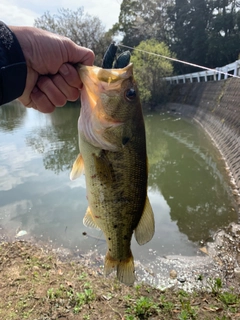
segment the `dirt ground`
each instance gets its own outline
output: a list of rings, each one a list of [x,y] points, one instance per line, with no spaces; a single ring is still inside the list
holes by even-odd
[[[0,319],[5,320],[17,319],[46,320],[97,319],[123,319],[127,320],[140,319],[187,319],[217,319],[221,320],[232,319],[240,319],[240,299],[238,282],[234,282],[232,287],[224,288],[221,278],[210,279],[208,290],[201,290],[190,293],[178,288],[174,288],[163,291],[141,283],[137,283],[132,287],[128,287],[118,282],[113,275],[107,278],[102,275],[102,269],[88,267],[79,260],[66,259],[57,255],[47,247],[39,246],[23,241],[17,241],[12,243],[4,242],[0,243]],[[203,280],[199,274],[199,282]]]

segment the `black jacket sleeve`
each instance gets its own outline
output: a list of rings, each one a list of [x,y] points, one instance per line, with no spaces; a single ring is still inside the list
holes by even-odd
[[[11,101],[21,96],[24,90],[26,82],[27,70],[26,62],[21,48],[19,42],[14,34],[4,23],[0,21],[0,105]]]

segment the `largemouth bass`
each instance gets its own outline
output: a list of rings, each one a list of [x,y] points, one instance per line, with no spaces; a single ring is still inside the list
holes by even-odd
[[[73,165],[70,178],[74,179],[81,175],[84,169],[86,182],[88,206],[83,222],[85,226],[101,229],[105,236],[108,248],[105,259],[104,270],[106,275],[110,274],[113,270],[117,270],[117,278],[122,282],[128,285],[134,284],[135,278],[134,261],[130,247],[133,231],[138,242],[141,246],[152,239],[154,232],[154,215],[147,194],[147,181],[148,177],[145,130],[142,110],[136,83],[133,77],[133,65],[131,64],[121,69],[104,69],[94,66],[81,66],[78,71],[83,83],[83,88],[81,94],[81,111],[78,123],[80,153]]]

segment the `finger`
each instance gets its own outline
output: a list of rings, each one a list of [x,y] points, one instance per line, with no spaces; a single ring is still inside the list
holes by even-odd
[[[61,91],[48,76],[41,76],[38,81],[37,83],[37,87],[41,90],[40,91],[44,93],[54,106],[62,106],[66,104],[67,100],[66,96],[61,92]]]
[[[32,92],[30,98],[31,96],[31,104],[30,106],[35,109],[38,110],[43,113],[50,113],[54,111],[55,109],[55,105],[53,105],[53,104],[43,92],[36,87],[35,87]]]
[[[95,57],[93,51],[87,48],[79,46],[72,42],[71,39],[69,42],[69,39],[66,39],[65,46],[67,50],[68,56],[68,61],[72,63],[80,63],[82,64],[91,66],[93,64]]]
[[[95,55],[92,50],[85,48],[83,49],[86,49],[85,53],[82,57],[80,61],[81,61],[82,64],[91,66],[91,64],[92,66],[95,59]],[[82,51],[83,48],[84,47],[80,47]]]
[[[59,72],[67,83],[72,87],[80,89],[82,86],[82,82],[78,73],[77,69],[70,64],[69,63],[65,63],[60,67]]]
[[[53,76],[52,75],[51,79],[57,88],[63,93],[67,100],[72,101],[76,101],[79,97],[79,89],[76,88],[69,85],[65,80],[60,74],[57,74]]]
[[[37,83],[38,77],[39,76],[37,72],[28,66],[27,69],[27,77],[24,91],[23,93],[18,99],[23,105],[29,108],[33,107],[33,103],[30,96],[31,96],[32,91]]]

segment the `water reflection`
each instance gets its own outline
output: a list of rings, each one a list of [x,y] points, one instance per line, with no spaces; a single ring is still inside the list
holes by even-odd
[[[214,231],[232,221],[236,221],[236,211],[229,206],[235,204],[231,202],[230,189],[224,176],[223,161],[216,164],[218,153],[211,144],[208,138],[200,128],[193,129],[193,125],[181,119],[168,118],[168,116],[155,115],[152,117],[148,117],[146,120],[148,147],[150,160],[149,184],[152,188],[157,189],[162,193],[171,209],[170,214],[172,221],[176,221],[180,231],[188,236],[188,239],[192,241],[207,240]],[[222,173],[221,173],[217,166],[222,166]],[[155,155],[153,160],[151,160],[151,155]]]
[[[78,154],[78,144],[77,121],[79,114],[79,107],[77,107],[73,104],[69,104],[67,108],[61,108],[55,112],[48,115],[50,120],[50,125],[45,127],[37,128],[26,137],[27,144],[43,155],[43,162],[46,169],[54,171],[57,174],[62,171],[69,170]]]
[[[149,184],[150,192],[157,192],[163,195],[170,209],[171,220],[176,222],[180,232],[186,234],[191,241],[207,240],[212,232],[236,219],[236,213],[229,208],[229,188],[223,176],[217,168],[216,163],[208,153],[214,148],[210,143],[205,142],[209,140],[201,130],[193,127],[193,125],[180,119],[171,118],[167,115],[152,114],[145,116],[149,169]],[[77,130],[77,121],[78,113],[75,108],[68,108],[67,113],[64,108],[50,115],[51,126],[38,129],[27,138],[27,144],[43,154],[43,162],[46,169],[52,170],[56,173],[70,169],[78,153]],[[200,145],[204,142],[204,147]]]
[[[84,238],[81,233],[85,231],[96,236],[100,236],[98,232],[84,227],[82,221],[87,205],[84,176],[73,182],[69,181],[69,171],[78,153],[77,124],[80,108],[70,104],[49,115],[44,115],[32,110],[19,111],[18,109],[1,109],[2,117],[8,124],[9,131],[4,129],[0,136],[1,151],[0,156],[0,224],[14,234],[19,227],[23,228],[30,234],[35,236],[53,240],[57,243],[72,248],[78,246],[87,251],[97,242]],[[232,208],[232,200],[224,171],[223,164],[218,153],[202,130],[194,125],[183,120],[156,113],[145,115],[149,169],[149,197],[154,210],[156,222],[156,232],[151,242],[140,248],[133,239],[133,249],[136,258],[140,257],[142,262],[149,254],[149,249],[155,250],[158,255],[171,254],[195,254],[197,249],[195,242],[206,239],[216,230],[232,221],[237,221],[237,214]]]
[[[16,129],[22,125],[25,117],[26,115],[26,108],[19,103],[21,102],[15,101],[14,102],[4,105],[0,107],[0,130],[5,131],[12,131]]]

